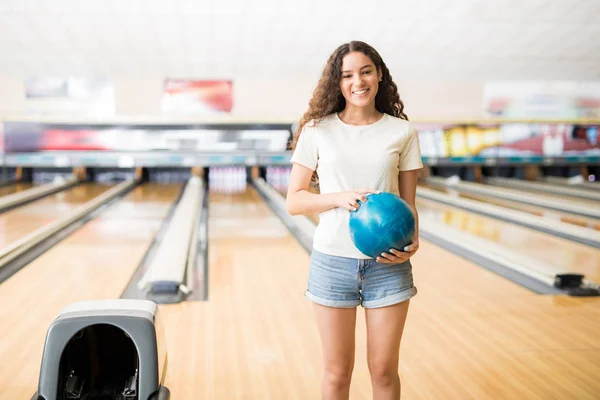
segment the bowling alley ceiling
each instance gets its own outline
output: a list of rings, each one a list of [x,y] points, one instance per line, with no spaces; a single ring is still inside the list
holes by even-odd
[[[587,80],[600,78],[600,0],[343,0],[211,0],[0,0],[0,75],[52,74],[69,75],[105,74],[118,76],[161,75],[172,77],[190,77],[244,79],[313,79],[318,76],[328,56],[338,44],[354,39],[368,41],[380,51],[396,79],[456,79],[460,80],[523,79]]]

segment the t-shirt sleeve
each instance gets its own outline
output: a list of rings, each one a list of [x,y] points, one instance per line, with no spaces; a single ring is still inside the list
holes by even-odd
[[[314,171],[317,167],[318,161],[318,155],[316,139],[315,127],[306,124],[302,130],[295,149],[291,158],[291,163],[294,163],[302,165]]]
[[[421,156],[418,133],[416,129],[411,125],[409,125],[409,129],[400,152],[400,157],[398,166],[400,171],[406,171],[423,168]]]

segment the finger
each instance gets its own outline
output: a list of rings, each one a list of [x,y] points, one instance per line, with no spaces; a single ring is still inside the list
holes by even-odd
[[[419,246],[417,243],[413,243],[409,245],[404,247],[404,251],[407,252],[416,252],[414,251],[418,250]]]
[[[350,211],[357,211],[359,207],[360,206],[356,203],[352,201],[350,201],[349,200],[348,205],[346,208]]]
[[[367,197],[361,191],[357,191],[353,193],[354,197],[357,201],[366,201],[367,199]]]
[[[388,259],[381,257],[377,257],[376,260],[377,262],[387,264],[400,264],[406,262],[408,259],[408,257],[394,257],[394,259]]]
[[[402,252],[396,249],[390,249],[390,254],[394,254],[392,255],[399,257],[397,256],[401,256],[405,253],[403,252]]]
[[[412,251],[400,251],[396,249],[390,249],[390,253],[394,255],[395,257],[404,259],[405,258],[407,259],[416,253],[416,250]]]
[[[398,257],[403,257],[408,254],[409,255],[413,255],[416,251],[418,248],[417,246],[417,249],[406,251],[407,250],[402,251],[395,249],[390,249],[390,253]],[[408,246],[404,249],[409,248],[409,246]]]
[[[385,259],[394,261],[397,257],[394,255],[387,253],[383,252],[385,253],[381,253],[380,257],[385,258]]]
[[[390,249],[390,253],[393,255],[390,257],[384,257],[395,262],[400,263],[407,261],[414,253],[402,252],[399,251],[395,249]],[[382,253],[382,257],[383,255],[388,253]]]
[[[360,199],[360,195],[358,193],[354,192],[353,193],[352,192],[348,198],[348,202],[351,204],[353,204],[355,203]]]
[[[395,256],[399,259],[401,259],[404,261],[408,260],[411,257],[417,252],[415,251],[411,252],[403,252],[399,254],[401,255]]]

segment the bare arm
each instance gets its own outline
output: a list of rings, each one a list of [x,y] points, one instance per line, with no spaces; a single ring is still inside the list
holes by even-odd
[[[359,208],[358,200],[365,201],[365,195],[369,193],[376,193],[377,191],[370,189],[361,189],[354,191],[325,194],[310,193],[309,188],[313,170],[302,165],[298,164],[293,164],[286,199],[286,207],[288,212],[292,215],[304,215],[317,214],[334,208],[341,207],[350,210],[355,210]]]
[[[400,171],[399,176],[399,188],[400,196],[409,206],[412,210],[415,217],[415,233],[413,241],[418,241],[419,232],[418,231],[419,224],[418,223],[418,213],[416,207],[416,191],[418,175],[418,170],[412,170],[408,171]]]
[[[376,258],[376,261],[390,264],[401,263],[406,261],[415,254],[419,247],[418,214],[416,207],[416,191],[418,175],[418,170],[412,170],[408,171],[399,171],[399,188],[400,196],[409,206],[413,212],[415,219],[415,232],[411,244],[405,247],[404,251],[399,251],[392,249],[387,253],[383,253],[381,256]]]
[[[293,164],[291,171],[286,199],[286,203],[287,211],[292,215],[302,215],[317,214],[328,210],[337,207],[333,194],[323,195],[309,192],[309,186],[312,178],[313,170],[298,164]]]

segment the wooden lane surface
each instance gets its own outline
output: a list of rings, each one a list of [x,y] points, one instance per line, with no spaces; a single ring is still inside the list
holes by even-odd
[[[1,187],[0,188],[0,197],[23,191],[29,189],[33,187],[33,185],[29,183],[15,183],[17,184],[12,184],[7,186]]]
[[[255,191],[249,188],[246,193],[234,196],[210,193],[209,205],[209,300],[204,303],[191,303],[160,307],[166,316],[170,363],[167,384],[176,399],[314,399],[318,392],[318,343],[310,305],[303,297],[303,289],[307,276],[308,256]]]
[[[88,184],[82,184],[48,196],[23,206],[11,210],[5,213],[0,214],[0,249],[20,239],[28,234],[57,219],[112,187],[108,185]]]
[[[600,390],[600,299],[538,296],[424,240],[421,249],[413,259],[415,280],[420,294],[413,299],[401,351],[400,373],[403,380],[403,399],[579,399],[592,400]],[[311,303],[303,297],[308,273],[309,256],[285,231],[256,193],[250,190],[245,195],[231,196],[211,194],[209,229],[209,301],[160,306],[167,323],[167,337],[170,362],[167,383],[176,399],[320,399],[321,349]],[[356,358],[351,399],[372,399],[366,359],[364,312],[359,308]]]
[[[583,207],[588,207],[593,209],[597,208],[600,204],[600,202],[595,200],[588,200],[580,198],[577,198],[555,194],[546,193],[532,190],[528,190],[519,188],[514,188],[506,186],[501,185],[481,184],[487,187],[494,188],[502,190],[505,190],[517,193],[523,193],[548,200],[552,200],[561,203],[567,203],[573,205],[577,205]]]
[[[600,390],[600,337],[595,333],[600,327],[600,298],[572,298],[561,296],[538,296],[522,288],[437,247],[426,242],[415,257],[415,278],[421,292],[413,303],[401,356],[404,368],[400,369],[408,386],[406,399],[593,399]]]
[[[584,274],[587,278],[600,284],[600,250],[546,233],[476,214],[443,204],[419,198],[417,202],[420,218],[431,218],[455,228],[505,246],[513,251],[517,251],[568,271]]]
[[[524,212],[550,220],[558,221],[591,229],[600,230],[600,222],[596,219],[559,211],[513,201],[501,199],[483,195],[464,192],[460,193],[450,188],[443,188],[438,186],[423,184],[419,185],[426,188],[444,193],[451,193],[459,198],[470,199],[510,209]]]
[[[31,263],[0,286],[0,381],[0,399],[29,399],[36,389],[45,334],[52,321],[67,304],[77,301],[119,297],[126,286],[133,272],[141,260],[180,190],[180,185],[157,185],[149,184],[137,188],[119,202]]]

